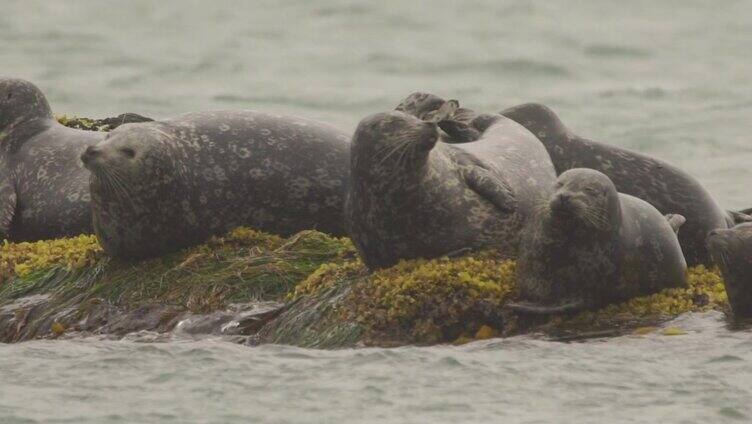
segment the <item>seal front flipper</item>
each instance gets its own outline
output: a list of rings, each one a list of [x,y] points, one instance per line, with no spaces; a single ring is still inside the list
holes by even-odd
[[[17,204],[17,198],[16,191],[6,169],[3,169],[0,173],[0,237],[4,238],[8,238],[10,229],[14,216]]]
[[[674,233],[678,234],[681,226],[686,222],[686,218],[684,216],[677,214],[666,214],[665,216],[670,225],[674,232]]]
[[[550,315],[563,314],[575,312],[581,310],[586,306],[582,300],[576,300],[571,302],[554,306],[546,306],[527,303],[509,303],[504,306],[512,311],[520,314],[533,315]]]
[[[503,212],[507,213],[511,213],[515,211],[517,207],[517,201],[516,196],[512,188],[506,180],[494,173],[484,168],[475,166],[467,168],[464,172],[464,179],[469,188],[491,203]]]

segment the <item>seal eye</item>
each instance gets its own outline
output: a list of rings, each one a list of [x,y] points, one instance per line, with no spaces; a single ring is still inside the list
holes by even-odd
[[[585,188],[584,190],[588,195],[592,196],[596,196],[600,194],[599,190],[596,189],[591,187],[587,187],[589,188]]]
[[[121,148],[120,151],[121,153],[130,159],[131,159],[135,157],[135,152],[133,149],[129,148]]]

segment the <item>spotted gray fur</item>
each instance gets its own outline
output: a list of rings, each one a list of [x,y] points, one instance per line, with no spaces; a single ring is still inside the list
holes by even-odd
[[[189,114],[173,119],[142,124],[125,125],[110,133],[104,141],[84,153],[82,160],[91,171],[91,188],[95,231],[106,252],[115,256],[134,258],[161,254],[203,241],[209,236],[223,233],[240,225],[283,235],[306,229],[316,229],[336,235],[344,235],[343,199],[348,178],[349,136],[328,125],[298,118],[251,111],[220,111]]]
[[[555,191],[523,232],[517,269],[521,303],[510,307],[523,311],[531,310],[529,304],[535,305],[535,312],[557,311],[568,305],[591,309],[669,288],[686,285],[686,264],[676,233],[683,220],[679,215],[665,216],[648,203],[635,197],[618,193],[612,181],[601,172],[589,169],[574,169],[563,172],[555,185]]]
[[[752,318],[752,223],[744,223],[729,229],[720,229],[712,231],[708,237],[707,242],[711,256],[716,264],[721,270],[729,302],[735,317],[740,318]]]
[[[704,240],[709,231],[734,225],[738,218],[723,210],[707,190],[691,175],[663,161],[638,153],[579,137],[567,129],[552,110],[541,104],[530,103],[521,105],[500,112],[526,127],[543,142],[552,159],[558,174],[573,168],[591,168],[601,171],[611,179],[619,192],[637,197],[650,203],[663,213],[680,213],[687,221],[679,235],[681,245],[689,265],[712,263]]]
[[[63,237],[92,232],[88,173],[78,159],[85,149],[103,139],[104,133],[66,128],[54,119],[50,106],[43,93],[32,83],[18,79],[0,79],[0,236],[15,241],[25,241]]]
[[[436,257],[462,249],[495,246],[511,258],[516,255],[520,231],[536,205],[548,196],[555,180],[555,171],[544,148],[534,136],[514,121],[500,116],[479,141],[456,146],[438,142],[439,132],[435,122],[427,122],[400,111],[371,115],[361,121],[353,137],[351,160],[351,183],[346,206],[346,213],[352,238],[367,266],[372,269],[387,267],[403,259]]]

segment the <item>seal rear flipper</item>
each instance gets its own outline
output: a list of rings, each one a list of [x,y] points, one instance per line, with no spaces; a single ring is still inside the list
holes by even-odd
[[[548,306],[525,303],[509,303],[504,306],[512,311],[520,314],[533,315],[550,315],[563,314],[575,312],[582,310],[586,306],[582,300],[576,300],[571,302],[554,306]]]
[[[445,120],[453,119],[454,114],[459,108],[459,102],[456,100],[450,100],[443,103],[438,109],[424,113],[420,118],[425,121],[434,123],[438,123]]]
[[[419,118],[420,119],[424,118],[425,114],[439,110],[446,102],[445,100],[433,94],[425,92],[414,92],[400,102],[395,108],[396,111],[400,111]]]
[[[748,222],[752,222],[752,209],[748,209],[740,211],[728,211],[729,216],[731,221],[729,226],[734,226],[739,224]]]
[[[517,201],[516,196],[511,186],[503,178],[488,170],[478,167],[472,167],[465,172],[464,179],[469,188],[491,203],[504,213],[511,213],[517,210]]]
[[[447,142],[454,144],[464,143],[476,141],[481,138],[481,133],[476,129],[465,123],[453,120],[446,120],[438,122],[438,126],[451,138]]]
[[[665,217],[669,223],[674,232],[674,233],[678,234],[681,226],[686,222],[686,218],[679,214],[666,214]]]
[[[8,238],[11,225],[15,214],[17,203],[17,195],[14,187],[5,172],[0,172],[0,236],[4,239]]]

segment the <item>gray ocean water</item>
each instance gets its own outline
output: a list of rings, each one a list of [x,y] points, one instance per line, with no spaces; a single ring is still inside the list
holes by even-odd
[[[367,114],[390,109],[411,91],[428,90],[479,110],[496,111],[524,101],[548,103],[579,134],[663,158],[695,175],[728,208],[752,207],[752,2],[748,1],[485,1],[311,1],[12,1],[0,0],[0,75],[20,77],[36,82],[47,94],[55,112],[102,118],[128,111],[162,118],[189,111],[228,108],[262,109],[321,119],[350,130]],[[121,341],[94,339],[0,345],[0,423],[54,422],[79,423],[136,422],[318,422],[693,423],[752,422],[752,331],[730,331],[721,314],[685,315],[668,325],[682,327],[687,335],[669,337],[658,334],[567,344],[524,338],[480,342],[461,347],[447,347],[319,351],[277,346],[247,348],[217,338],[146,343],[138,335]]]

